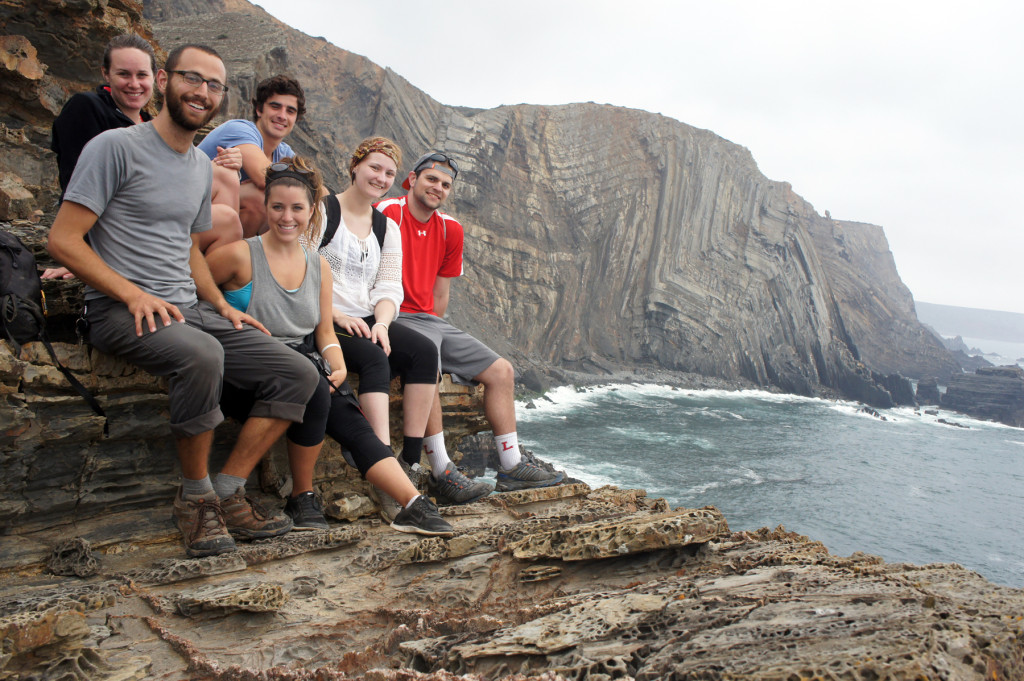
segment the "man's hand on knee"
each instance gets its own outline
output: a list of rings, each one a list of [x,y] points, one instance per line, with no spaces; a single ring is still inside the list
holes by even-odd
[[[184,323],[184,317],[177,307],[157,297],[140,290],[135,298],[126,302],[128,309],[132,314],[135,320],[135,330],[138,337],[143,335],[142,323],[144,318],[151,333],[156,331],[156,317],[159,316],[165,326],[169,326],[173,320]]]

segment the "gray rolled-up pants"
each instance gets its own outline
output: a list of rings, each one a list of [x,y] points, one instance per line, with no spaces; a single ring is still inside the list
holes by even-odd
[[[309,360],[277,340],[247,325],[238,331],[208,303],[201,301],[190,307],[178,306],[186,321],[163,326],[162,320],[157,317],[157,331],[150,332],[143,321],[143,336],[136,336],[134,317],[123,303],[106,297],[87,301],[88,340],[97,350],[123,358],[152,374],[168,377],[171,432],[176,437],[190,437],[214,429],[224,418],[219,406],[223,382],[254,392],[256,400],[248,416],[274,418],[302,422],[305,408],[319,381],[319,373]]]

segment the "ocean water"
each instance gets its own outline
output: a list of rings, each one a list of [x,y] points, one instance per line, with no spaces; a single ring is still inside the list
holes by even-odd
[[[755,391],[687,390],[655,385],[617,385],[577,389],[567,386],[550,391],[546,397],[518,404],[520,438],[524,445],[592,486],[611,484],[624,488],[645,488],[651,496],[664,497],[672,507],[713,505],[722,510],[732,531],[780,525],[824,543],[833,554],[845,556],[857,550],[882,556],[888,562],[956,562],[1001,585],[1024,586],[1024,430],[976,420],[944,410],[936,417],[907,407],[879,411],[884,420],[863,412],[858,404]],[[961,428],[939,423],[940,417],[967,427]]]

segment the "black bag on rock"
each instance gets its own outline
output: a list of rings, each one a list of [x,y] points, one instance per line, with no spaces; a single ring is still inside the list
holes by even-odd
[[[22,344],[34,341],[42,342],[56,366],[97,415],[105,418],[105,413],[95,398],[71,373],[58,359],[46,333],[44,297],[34,255],[17,237],[4,230],[0,230],[0,337],[9,340],[14,347],[15,355],[20,354]],[[104,434],[108,434],[108,425],[104,423]]]

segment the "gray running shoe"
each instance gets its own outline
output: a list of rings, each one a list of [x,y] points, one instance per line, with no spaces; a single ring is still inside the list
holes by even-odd
[[[491,493],[494,489],[490,484],[474,481],[458,470],[454,463],[449,463],[444,471],[440,480],[436,479],[431,475],[428,479],[428,489],[437,499],[439,504],[446,505],[467,504],[475,501]]]
[[[564,477],[563,473],[549,471],[541,467],[531,459],[524,456],[517,465],[509,470],[498,468],[496,479],[496,488],[499,492],[548,487],[561,483]]]
[[[323,514],[323,507],[321,502],[314,492],[308,491],[293,497],[289,497],[284,508],[284,513],[292,519],[293,530],[328,530],[329,526]]]
[[[391,524],[392,528],[400,532],[413,533],[430,536],[450,537],[454,535],[454,529],[441,517],[437,508],[425,495],[418,495],[409,508],[402,509]]]
[[[236,550],[235,542],[227,530],[218,498],[214,492],[198,499],[184,499],[180,486],[173,505],[173,514],[178,528],[182,535],[187,555],[191,557],[199,557],[216,555]]]

